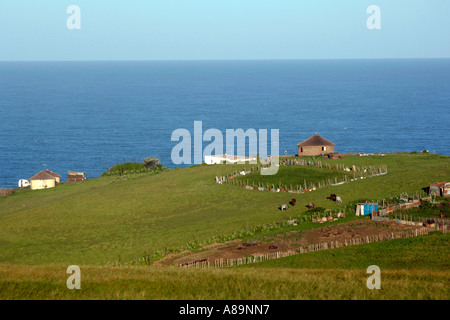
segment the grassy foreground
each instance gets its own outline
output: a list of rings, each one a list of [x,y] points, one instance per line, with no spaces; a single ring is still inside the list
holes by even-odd
[[[0,264],[0,299],[208,299],[268,299],[273,300],[284,299],[450,299],[450,273],[448,266],[450,235],[435,234],[413,239],[401,239],[385,242],[330,250],[294,256],[241,267],[218,269],[187,269],[144,267],[119,267],[81,266],[81,290],[70,290],[66,288],[66,265],[31,266]],[[366,268],[372,264],[377,264],[381,269],[381,290],[369,290],[366,285],[367,277]],[[388,250],[382,248],[387,243]]]
[[[10,272],[8,266],[0,266],[2,277],[0,284],[0,299],[124,299],[203,300],[223,299],[228,300],[247,300],[252,299],[275,300],[304,299],[449,299],[448,285],[450,280],[449,272],[441,271],[431,272],[427,270],[412,271],[408,270],[389,270],[382,272],[381,290],[369,290],[366,286],[368,275],[365,270],[325,269],[293,269],[279,268],[275,274],[272,269],[208,270],[165,270],[153,268],[146,269],[135,267],[116,269],[105,267],[82,267],[82,284],[80,290],[70,290],[65,287],[65,266],[44,267],[40,266],[14,268],[14,272]]]

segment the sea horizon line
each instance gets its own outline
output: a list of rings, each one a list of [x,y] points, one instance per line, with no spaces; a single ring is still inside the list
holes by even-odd
[[[253,61],[256,62],[272,61],[274,62],[278,61],[282,62],[286,61],[376,61],[383,60],[383,61],[392,60],[450,60],[450,57],[413,57],[411,58],[288,58],[284,59],[282,58],[264,59],[250,58],[228,59],[225,58],[221,59],[77,59],[58,59],[38,60],[40,59],[32,60],[0,60],[0,63],[29,62],[244,62],[242,61],[249,62]]]

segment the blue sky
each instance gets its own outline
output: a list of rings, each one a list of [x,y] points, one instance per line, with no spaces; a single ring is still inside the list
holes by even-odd
[[[329,59],[354,58],[450,58],[450,1],[446,0],[309,0],[131,0],[127,1],[101,0],[0,0],[0,60],[172,60],[235,59]],[[81,10],[81,30],[69,30],[65,24],[69,15],[65,12],[69,5],[78,5]],[[381,30],[368,30],[366,20],[371,15],[365,12],[369,5],[379,5],[381,12]]]

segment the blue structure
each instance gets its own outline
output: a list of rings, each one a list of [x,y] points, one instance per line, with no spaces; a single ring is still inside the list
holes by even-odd
[[[364,215],[369,215],[373,213],[378,211],[378,204],[376,203],[359,203],[361,204],[357,204],[356,210],[356,214],[357,216]]]

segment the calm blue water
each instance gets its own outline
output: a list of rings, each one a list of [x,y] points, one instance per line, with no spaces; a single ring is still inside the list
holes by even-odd
[[[410,151],[426,149],[450,156],[449,124],[450,120],[450,59],[436,60],[371,60],[251,61],[155,62],[0,62],[0,187],[16,187],[18,179],[30,177],[39,171],[48,168],[63,175],[65,180],[68,169],[84,171],[94,178],[116,163],[152,156],[158,156],[164,164],[172,168],[170,154],[176,143],[170,140],[172,131],[178,128],[186,128],[193,133],[193,121],[203,120],[203,129],[218,128],[224,133],[226,129],[280,129],[280,152],[297,153],[296,144],[316,132],[337,144],[335,150],[341,152],[377,152]]]

